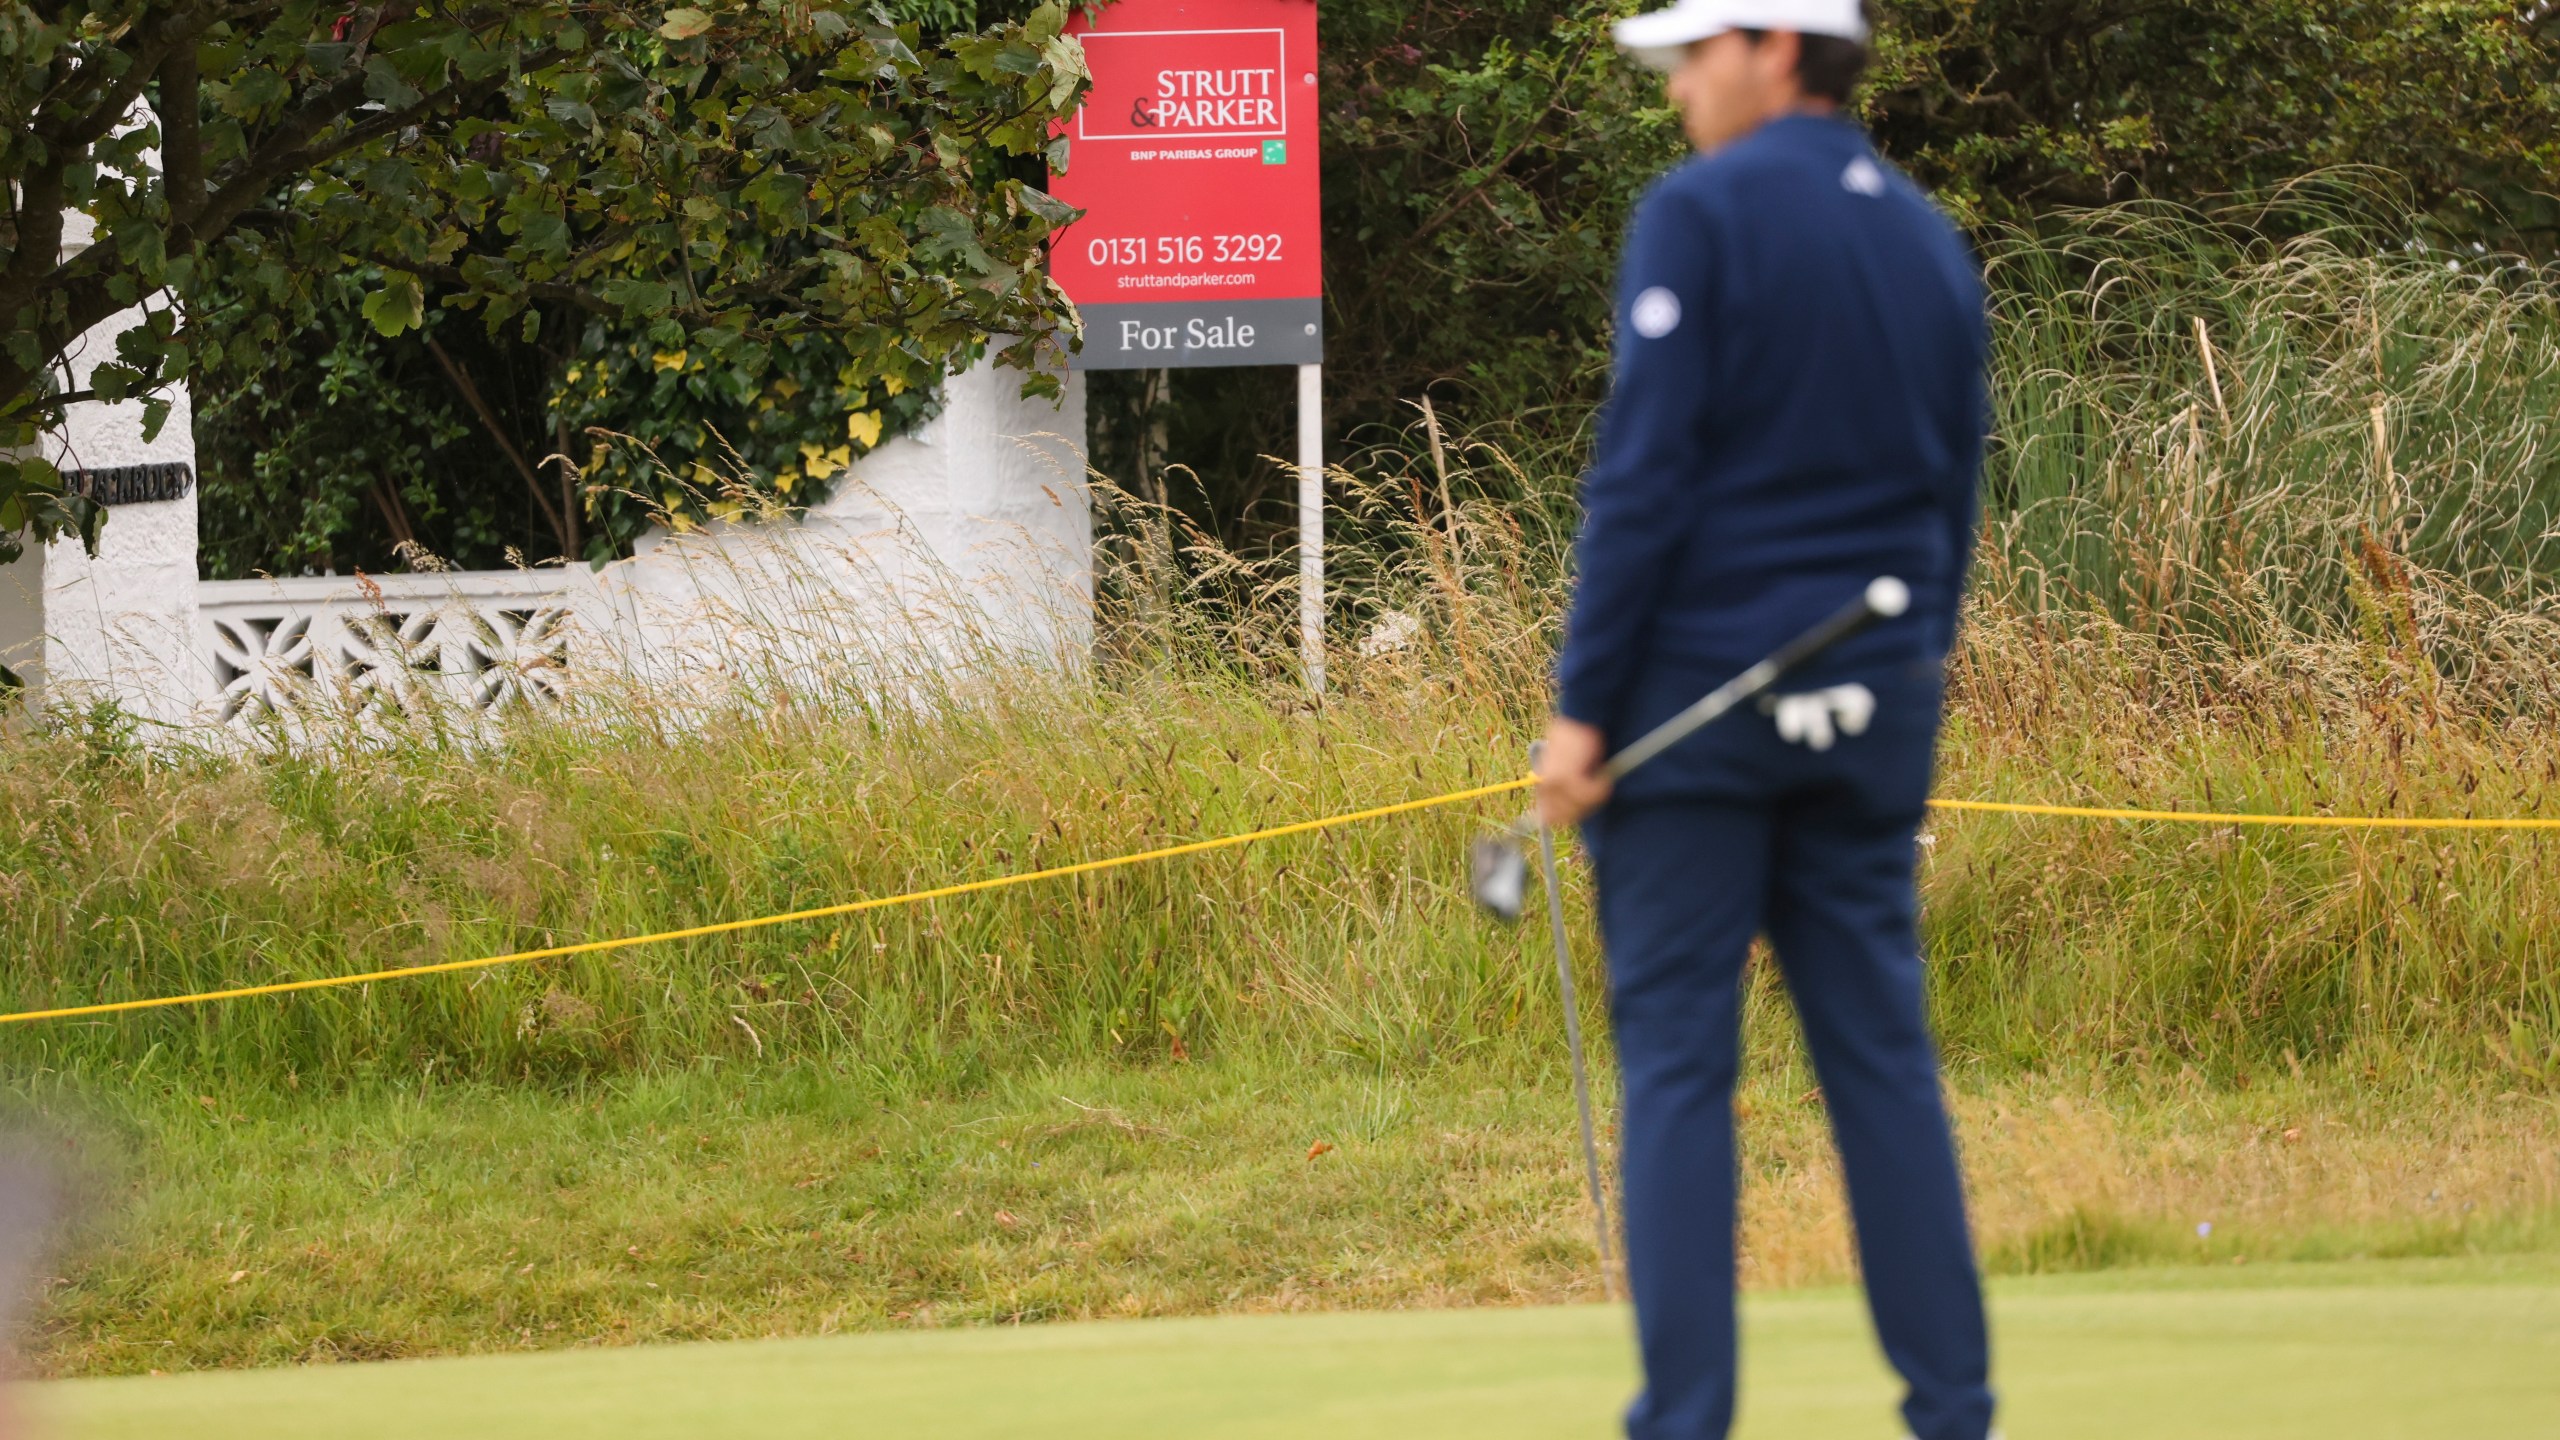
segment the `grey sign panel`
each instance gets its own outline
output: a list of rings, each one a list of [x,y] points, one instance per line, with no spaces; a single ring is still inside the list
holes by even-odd
[[[1073,368],[1089,370],[1316,364],[1322,361],[1321,299],[1305,298],[1273,300],[1191,301],[1088,305],[1079,308],[1084,324],[1084,347],[1070,361]]]

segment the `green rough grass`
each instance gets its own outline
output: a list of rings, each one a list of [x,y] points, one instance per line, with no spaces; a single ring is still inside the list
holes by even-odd
[[[1519,731],[1425,671],[1375,673],[1319,716],[1285,709],[1289,696],[1202,674],[1094,689],[1025,677],[981,706],[887,719],[825,705],[722,715],[699,731],[636,737],[578,717],[526,720],[503,749],[194,761],[92,760],[73,739],[0,746],[1,1010],[345,974],[760,915],[1117,855],[1479,785],[1518,771]],[[118,1086],[197,1074],[284,1085],[443,1076],[538,1084],[760,1057],[797,1059],[954,1084],[1019,1064],[1268,1052],[1407,1065],[1543,1046],[1555,988],[1534,927],[1505,928],[1475,915],[1463,892],[1465,844],[1498,809],[1490,803],[978,897],[454,977],[0,1032],[0,1067]],[[2548,1093],[2560,1080],[2560,881],[2551,835],[2347,835],[1975,817],[1942,820],[1923,881],[1942,1032],[1954,1053],[2007,1066],[2194,1063],[2220,1080],[2333,1062],[2380,1077],[2453,1070]],[[2156,693],[2182,661],[2124,635],[2109,669],[2030,619],[1985,608],[1962,662],[1940,790],[1962,797],[2368,814],[2537,814],[2559,790],[2560,736],[2548,724],[2303,708],[2281,695]],[[1572,916],[1588,996],[1601,993],[1595,940],[1579,883]]]
[[[1449,1064],[1406,1074],[1351,1064],[1026,1067],[969,1090],[883,1088],[809,1067],[721,1066],[549,1093],[471,1083],[307,1097],[245,1088],[127,1095],[89,1114],[83,1229],[58,1257],[30,1359],[44,1374],[96,1375],[881,1330],[1270,1311],[1522,1306],[1600,1299],[1600,1277],[1581,1189],[1569,1091],[1556,1046],[1543,1065]],[[2484,1092],[2276,1081],[2240,1095],[2177,1079],[2109,1091],[2058,1079],[2000,1082],[1971,1075],[1954,1091],[1980,1230],[1993,1269],[2012,1273],[2560,1251],[2560,1106]],[[1746,1279],[1756,1288],[1839,1283],[1853,1272],[1824,1117],[1788,1047],[1772,1047],[1744,1085]]]
[[[676,1347],[46,1385],[29,1398],[62,1440],[477,1436],[490,1440],[744,1436],[1328,1436],[1336,1440],[1606,1436],[1634,1382],[1625,1313],[1611,1307],[1103,1324]],[[2560,1405],[2560,1266],[2547,1261],[2450,1264],[2400,1262],[2015,1282],[1994,1287],[1998,1373],[2009,1431],[2059,1440],[2249,1436],[2256,1440],[2385,1440],[2542,1434]],[[1893,1394],[1852,1295],[1820,1291],[1759,1299],[1746,1306],[1744,1436],[1817,1440],[1890,1434]]]

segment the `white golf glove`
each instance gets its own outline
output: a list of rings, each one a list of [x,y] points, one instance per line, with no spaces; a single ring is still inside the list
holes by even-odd
[[[1850,683],[1812,692],[1774,697],[1771,708],[1779,738],[1789,743],[1802,744],[1816,752],[1827,752],[1841,735],[1855,737],[1865,733],[1874,715],[1877,702],[1872,692],[1862,684]]]

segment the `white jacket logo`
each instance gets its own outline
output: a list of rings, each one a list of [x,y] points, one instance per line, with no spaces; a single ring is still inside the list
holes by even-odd
[[[1630,310],[1630,323],[1638,335],[1648,339],[1659,339],[1671,333],[1680,323],[1682,311],[1678,297],[1668,288],[1657,286],[1646,289],[1637,296]]]

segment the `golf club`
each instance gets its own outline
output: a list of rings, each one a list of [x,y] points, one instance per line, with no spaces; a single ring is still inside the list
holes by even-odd
[[[1579,1118],[1587,1187],[1593,1204],[1605,1293],[1617,1298],[1607,1205],[1597,1154],[1595,1128],[1562,905],[1561,886],[1553,828],[1540,822],[1534,809],[1506,828],[1503,836],[1480,839],[1471,850],[1471,892],[1481,907],[1511,922],[1524,914],[1527,862],[1521,842],[1534,835],[1542,865],[1552,948],[1558,976]],[[1611,757],[1603,770],[1614,782],[1739,706],[1760,697],[1790,673],[1879,620],[1897,617],[1907,610],[1911,599],[1907,584],[1893,577],[1878,577],[1855,600]],[[1541,750],[1533,744],[1530,761],[1535,769]]]

